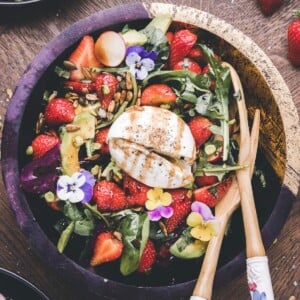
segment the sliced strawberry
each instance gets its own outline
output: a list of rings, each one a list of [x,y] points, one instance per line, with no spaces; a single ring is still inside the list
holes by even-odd
[[[195,179],[195,183],[196,181],[197,186],[201,187],[205,186],[209,186],[214,184],[218,182],[218,177],[213,175],[203,175],[201,176],[197,176]]]
[[[156,260],[156,251],[154,243],[150,240],[148,240],[143,251],[137,271],[141,273],[149,273]]]
[[[41,134],[37,136],[36,136],[32,142],[31,147],[32,145],[33,157],[35,159],[37,159],[41,157],[47,152],[60,142],[59,138],[57,136],[45,134]]]
[[[77,47],[71,54],[69,58],[69,62],[70,61],[76,65],[77,69],[70,72],[70,80],[75,81],[79,81],[85,78],[85,77],[82,72],[82,68],[94,67],[98,67],[101,65],[100,64],[97,60],[95,54],[95,44],[93,39],[91,36],[85,35],[82,39]]]
[[[170,218],[166,219],[165,220],[165,225],[168,233],[172,232],[184,221],[186,217],[189,213],[191,209],[191,192],[185,189],[176,189],[174,190],[168,190],[168,191],[172,196],[173,201],[171,205],[173,209],[173,214]]]
[[[196,190],[194,190],[193,195],[193,199],[196,201],[202,202],[209,206],[210,207],[214,207],[224,196],[227,192],[230,187],[232,182],[232,178],[229,178],[220,183],[215,185],[202,187]]]
[[[144,206],[144,205],[147,200],[147,193],[149,190],[151,188],[142,183],[129,176],[128,174],[124,174],[123,178],[123,188],[127,196],[127,200],[128,204],[129,207],[140,206]]]
[[[170,53],[169,64],[172,68],[177,62],[182,61],[184,57],[186,57],[195,44],[197,40],[197,35],[191,32],[191,31],[187,29],[183,29],[178,31],[174,34],[174,37],[170,46]]]
[[[208,127],[212,125],[211,121],[206,118],[202,116],[195,116],[197,117],[193,117],[189,122],[188,125],[195,140],[197,148],[198,147],[199,147],[203,144],[209,139],[212,134],[212,133]]]
[[[113,261],[117,259],[121,256],[123,249],[123,243],[114,236],[112,232],[103,232],[98,235],[96,239],[92,259],[91,257],[90,265],[92,266],[96,266],[104,263]]]
[[[172,32],[168,32],[166,33],[166,37],[168,40],[169,44],[171,44],[173,40],[174,36],[174,33]]]
[[[45,121],[50,125],[54,126],[58,126],[63,124],[72,122],[75,116],[75,110],[72,103],[68,100],[64,98],[53,98],[47,105],[45,111]]]
[[[146,87],[143,91],[141,97],[141,105],[147,105],[158,106],[162,104],[167,104],[172,103],[176,101],[177,97],[175,93],[171,87],[166,84],[154,84]]]
[[[95,136],[95,141],[101,145],[100,152],[103,154],[109,154],[109,146],[107,142],[107,136],[109,131],[109,127],[101,129],[100,129]]]
[[[101,211],[114,211],[121,210],[127,207],[126,197],[124,192],[116,183],[105,180],[101,180],[95,184],[93,192],[93,198],[97,205],[97,208]]]
[[[96,88],[96,92],[100,101],[102,108],[107,109],[113,97],[117,90],[118,85],[118,81],[115,76],[109,73],[103,73],[96,77],[95,84]]]
[[[69,90],[70,90],[79,94],[86,94],[90,93],[95,92],[96,88],[95,83],[93,82],[89,83],[85,83],[76,81],[65,81],[64,83],[64,87]]]
[[[180,61],[173,65],[172,69],[175,70],[181,70],[186,69],[197,74],[201,74],[202,72],[201,68],[199,64],[193,60],[189,58],[186,58],[181,61]]]

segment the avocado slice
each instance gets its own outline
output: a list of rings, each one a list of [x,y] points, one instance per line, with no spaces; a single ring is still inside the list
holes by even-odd
[[[182,249],[181,244],[182,246],[184,237],[180,237],[170,248],[170,253],[175,256],[182,259],[192,259],[200,257],[205,253],[207,247],[207,243],[197,240],[193,241],[193,243],[188,244]]]
[[[76,140],[80,140],[84,142],[89,139],[93,139],[95,135],[96,118],[87,111],[83,111],[77,115],[71,124],[76,125],[80,128],[78,130],[71,132],[65,131],[67,132],[63,133],[62,140],[60,148],[61,161],[62,165],[62,170],[63,174],[70,176],[74,173],[80,171],[80,167],[78,155],[79,154],[80,144],[76,144]]]
[[[145,34],[134,29],[131,29],[129,30],[123,34],[122,35],[123,38],[127,47],[134,46],[132,45],[137,45],[141,46],[145,44],[147,41],[147,37]]]
[[[151,21],[145,28],[146,30],[151,27],[154,27],[161,30],[164,34],[168,31],[170,24],[171,26],[172,20],[172,16],[168,14],[163,14],[165,15],[161,15],[157,16],[151,20]]]

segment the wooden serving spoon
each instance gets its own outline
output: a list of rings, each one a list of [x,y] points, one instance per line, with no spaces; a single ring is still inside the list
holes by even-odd
[[[263,299],[273,300],[274,298],[268,263],[260,231],[255,205],[249,168],[244,168],[236,172],[236,175],[240,193],[242,213],[245,233],[246,243],[247,269],[247,278],[251,296],[261,297]],[[237,99],[237,104],[240,122],[240,138],[239,161],[239,165],[246,165],[250,166],[252,161],[251,152],[251,143],[248,122],[247,112],[244,95],[241,82],[237,73],[233,67],[227,63],[223,64],[230,69],[234,90],[236,95],[239,95]]]
[[[226,194],[220,202],[215,206],[215,216],[219,222],[219,230],[218,235],[212,238],[209,243],[207,248],[201,270],[192,295],[189,300],[210,300],[212,295],[213,283],[217,266],[220,251],[227,224],[230,217],[240,204],[240,196],[238,183],[236,177],[234,177],[231,186]],[[251,135],[251,155],[250,172],[252,175],[254,167],[258,144],[260,116],[259,110],[256,110],[253,123]]]

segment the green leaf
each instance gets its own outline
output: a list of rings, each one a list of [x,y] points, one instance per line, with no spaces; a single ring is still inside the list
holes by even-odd
[[[71,202],[66,202],[63,208],[63,214],[71,220],[73,221],[82,220],[83,218],[82,212],[80,211],[76,205],[77,204],[69,203]]]
[[[150,222],[146,212],[140,214],[136,213],[130,214],[125,217],[121,222],[120,227],[120,232],[122,233],[122,237],[124,245],[123,253],[121,258],[120,269],[121,273],[126,276],[134,272],[138,268],[140,257],[142,253],[149,236],[149,228]]]
[[[229,143],[229,93],[231,85],[231,77],[229,68],[223,67],[220,61],[215,58],[214,53],[210,48],[205,45],[200,45],[209,63],[211,72],[215,78],[216,85],[215,88],[215,101],[210,108],[211,112],[211,117],[220,119],[220,125],[223,137],[223,161],[227,161],[230,146]]]
[[[91,236],[95,227],[94,221],[91,219],[83,219],[85,220],[81,220],[75,221],[74,232],[75,233],[82,236]]]
[[[68,243],[73,232],[74,232],[75,222],[73,221],[67,226],[60,236],[60,237],[57,244],[57,248],[59,252],[59,253],[63,253],[64,250]]]

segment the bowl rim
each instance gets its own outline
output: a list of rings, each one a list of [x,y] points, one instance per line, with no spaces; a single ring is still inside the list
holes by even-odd
[[[2,277],[8,278],[8,279],[20,284],[26,289],[30,290],[30,292],[34,293],[35,296],[33,297],[38,297],[38,299],[45,300],[49,300],[49,298],[39,289],[32,283],[28,281],[28,280],[17,274],[9,270],[4,268],[0,268],[0,278]],[[1,294],[1,290],[0,292]]]
[[[171,14],[174,20],[185,22],[187,14],[189,22],[220,36],[216,30],[216,26],[223,26],[224,30],[222,38],[241,51],[245,56],[258,65],[263,77],[269,86],[279,107],[286,135],[286,142],[295,145],[294,149],[287,148],[287,166],[282,188],[272,213],[262,229],[262,236],[266,249],[270,246],[279,233],[291,209],[293,201],[296,197],[299,183],[300,166],[291,152],[299,153],[300,145],[291,139],[299,133],[298,120],[298,115],[290,93],[283,79],[269,58],[251,39],[228,23],[211,14],[191,7],[160,3],[144,3],[140,2],[121,5],[97,12],[71,25],[51,41],[37,54],[20,79],[8,106],[4,123],[2,144],[1,148],[2,156],[2,172],[8,200],[22,231],[41,256],[46,247],[49,255],[43,258],[50,266],[62,273],[66,268],[70,269],[66,277],[73,282],[77,282],[84,288],[95,294],[112,298],[131,294],[133,299],[147,295],[171,298],[171,294],[176,297],[185,296],[194,288],[195,280],[169,286],[153,287],[145,287],[131,286],[104,278],[85,269],[66,256],[58,253],[55,246],[48,238],[36,221],[19,186],[18,145],[17,134],[26,105],[36,81],[46,71],[49,66],[66,48],[71,46],[84,35],[118,24],[150,18],[159,14],[167,13]],[[243,251],[232,260],[216,271],[215,286],[226,284],[245,270],[245,253]],[[237,43],[236,35],[242,36],[247,43],[241,45]],[[249,43],[258,56],[252,57],[248,51]],[[54,267],[52,262],[54,257],[56,262]],[[37,244],[36,240],[43,241]],[[287,117],[287,106],[289,111]]]

